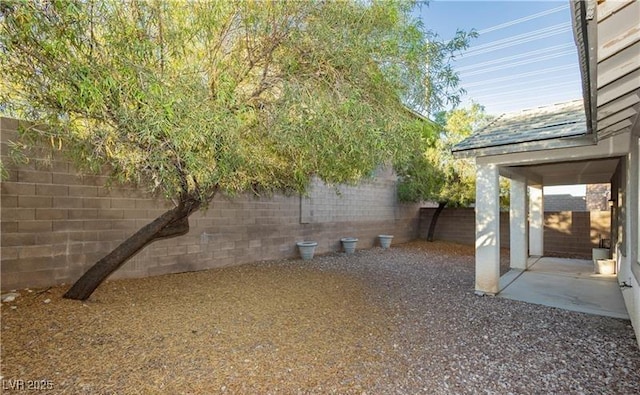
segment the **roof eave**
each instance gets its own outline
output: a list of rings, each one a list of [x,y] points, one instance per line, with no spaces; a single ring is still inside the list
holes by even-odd
[[[595,21],[596,11],[596,0],[571,0],[570,3],[574,37],[577,48],[583,91],[583,97],[585,112],[587,123],[587,133],[592,139],[596,144],[598,139],[596,131],[597,129],[597,61],[597,50],[596,45],[597,25]]]
[[[458,159],[465,158],[501,155],[514,153],[538,151],[555,149],[580,147],[594,145],[595,143],[591,135],[587,134],[573,137],[566,137],[557,139],[541,140],[497,146],[452,151],[453,156]]]

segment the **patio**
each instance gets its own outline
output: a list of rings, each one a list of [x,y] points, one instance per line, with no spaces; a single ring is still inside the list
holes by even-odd
[[[500,290],[499,297],[579,312],[624,319],[629,319],[622,294],[615,275],[594,274],[593,263],[587,260],[546,257],[529,258],[528,271],[512,270],[500,278]]]
[[[476,158],[476,195],[484,198],[476,202],[476,293],[480,295],[495,295],[501,291],[500,271],[499,176],[510,178],[510,267],[524,272],[527,268],[528,256],[544,256],[543,224],[544,200],[542,190],[544,186],[602,183],[611,183],[612,236],[611,251],[616,260],[619,282],[626,284],[623,294],[628,313],[635,328],[636,336],[640,338],[640,287],[638,281],[640,274],[638,211],[640,132],[638,120],[640,97],[640,59],[637,55],[640,44],[640,25],[637,17],[640,7],[638,1],[605,1],[591,2],[571,1],[572,19],[583,84],[583,99],[571,102],[559,103],[502,116],[472,134],[453,148],[454,157]],[[607,301],[589,305],[597,310],[609,310]],[[568,280],[555,285],[561,290],[570,285]],[[579,300],[581,293],[566,300]],[[581,305],[570,301],[569,305]]]

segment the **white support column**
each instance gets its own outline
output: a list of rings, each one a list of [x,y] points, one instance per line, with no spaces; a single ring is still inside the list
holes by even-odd
[[[514,269],[527,270],[528,248],[528,231],[527,216],[528,218],[527,185],[526,180],[522,180],[510,179],[510,266]]]
[[[493,295],[499,293],[500,259],[500,218],[499,195],[499,174],[497,164],[477,164],[476,195],[476,205],[475,209],[476,221],[476,243],[475,247],[476,271],[475,289],[477,294],[482,295],[486,294]]]
[[[532,256],[543,256],[544,252],[544,209],[543,190],[542,186],[529,186],[530,206],[530,214],[529,237],[529,254]]]
[[[624,283],[631,286],[621,288],[626,307],[633,326],[638,343],[640,347],[640,220],[640,141],[640,137],[631,136],[630,151],[627,157],[626,202],[626,225],[627,229],[626,250],[626,256],[618,256],[619,271],[618,278],[619,283]]]
[[[631,136],[630,152],[627,158],[626,193],[626,199],[627,205],[625,214],[627,231],[626,254],[632,264],[640,263],[640,192],[640,137]]]

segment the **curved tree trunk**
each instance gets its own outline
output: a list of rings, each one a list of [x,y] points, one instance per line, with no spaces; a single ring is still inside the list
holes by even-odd
[[[148,244],[159,239],[179,236],[188,233],[189,229],[188,217],[199,208],[201,202],[190,199],[183,199],[178,206],[166,212],[156,219],[143,227],[123,242],[111,252],[97,262],[82,276],[71,287],[63,296],[65,298],[85,301],[106,278],[119,268],[130,258]]]
[[[447,203],[448,202],[439,202],[436,210],[431,220],[427,236],[427,241],[432,242],[434,239],[434,235],[437,222],[438,218],[445,207]]]

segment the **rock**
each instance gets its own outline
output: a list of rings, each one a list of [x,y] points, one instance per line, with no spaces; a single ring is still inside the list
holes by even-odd
[[[20,296],[20,294],[16,292],[11,292],[1,296],[1,301],[5,303],[11,302],[15,300],[16,298]]]
[[[50,303],[51,301],[51,299],[45,299],[44,302],[46,304]]]

